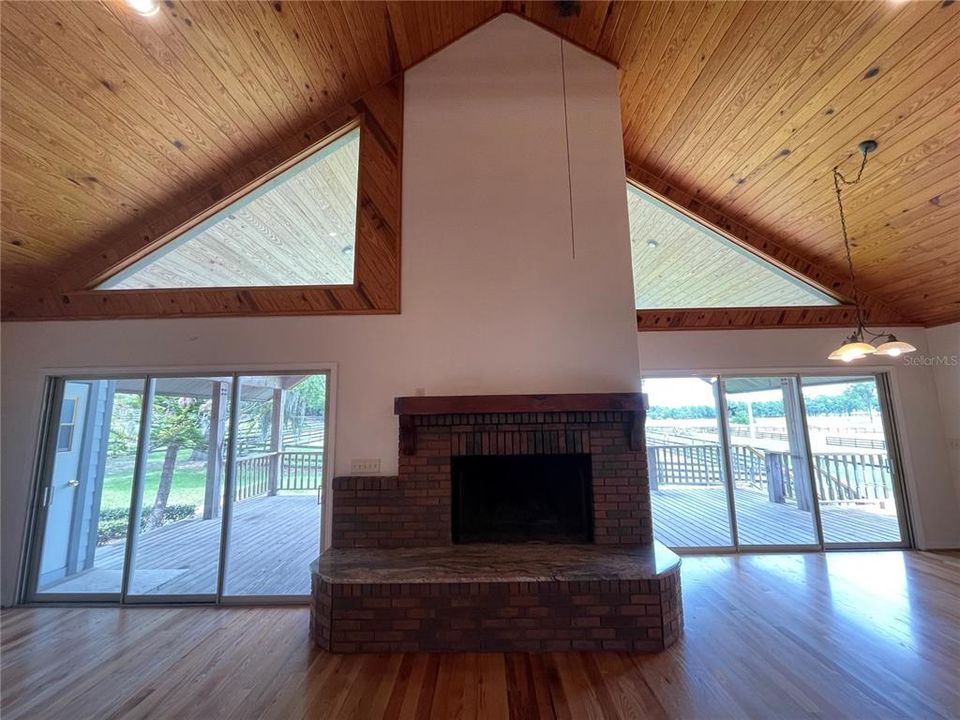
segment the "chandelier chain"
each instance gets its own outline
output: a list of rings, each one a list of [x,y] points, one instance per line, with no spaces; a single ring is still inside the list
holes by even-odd
[[[833,172],[835,188],[839,210],[843,238],[844,242],[853,297],[857,314],[858,327],[857,334],[862,339],[865,326],[859,291],[857,285],[843,204],[842,199],[841,185],[855,185],[860,182],[867,160],[867,152],[863,152],[860,167],[855,179],[847,180],[840,171],[838,166],[834,167]]]

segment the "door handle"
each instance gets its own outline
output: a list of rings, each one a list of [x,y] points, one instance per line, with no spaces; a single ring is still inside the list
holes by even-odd
[[[80,483],[79,480],[74,479],[67,482],[66,485],[68,487],[78,487]]]

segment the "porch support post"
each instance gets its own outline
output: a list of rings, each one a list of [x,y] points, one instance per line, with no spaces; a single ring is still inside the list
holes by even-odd
[[[276,388],[273,392],[272,411],[271,415],[270,468],[268,495],[276,495],[280,484],[281,461],[283,448],[282,424],[284,412],[285,398],[285,391],[281,388]]]
[[[203,519],[210,519],[218,517],[220,513],[222,477],[223,473],[223,448],[227,410],[227,392],[226,385],[219,381],[214,381],[212,389],[212,399],[208,442],[207,467],[204,497]]]
[[[785,470],[784,463],[785,457],[782,453],[768,452],[765,455],[765,466],[767,478],[768,496],[768,500],[773,503],[783,504],[785,501]]]
[[[647,458],[649,487],[650,491],[655,491],[659,489],[659,471],[656,454],[656,448],[651,446],[647,446]]]

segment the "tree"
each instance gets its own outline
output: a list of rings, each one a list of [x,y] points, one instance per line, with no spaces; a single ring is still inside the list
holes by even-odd
[[[206,399],[155,395],[153,403],[150,436],[150,452],[165,448],[165,454],[156,497],[146,523],[147,530],[157,527],[162,524],[163,516],[169,497],[179,451],[183,447],[201,450],[205,449],[207,444],[207,434],[205,430],[209,423],[210,401]]]
[[[302,429],[306,417],[322,418],[325,412],[326,404],[326,375],[312,375],[303,380],[288,391],[284,408],[284,416],[283,420],[284,428],[295,431],[298,437]]]
[[[109,426],[108,449],[108,457],[113,458],[133,455],[137,448],[142,402],[142,396],[137,393],[117,393],[114,397],[112,412]]]
[[[848,404],[850,414],[856,411],[867,411],[871,422],[873,421],[873,411],[879,407],[875,384],[871,382],[859,382],[846,386],[839,397]]]

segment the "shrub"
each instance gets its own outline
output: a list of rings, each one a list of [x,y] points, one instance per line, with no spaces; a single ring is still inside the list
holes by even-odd
[[[127,508],[109,508],[101,511],[98,527],[98,545],[103,545],[112,540],[123,538],[126,534],[129,520]],[[196,512],[197,506],[193,504],[177,504],[167,506],[164,510],[161,525],[192,517]],[[141,530],[145,529],[146,524],[151,508],[147,507],[142,509],[140,526]]]

